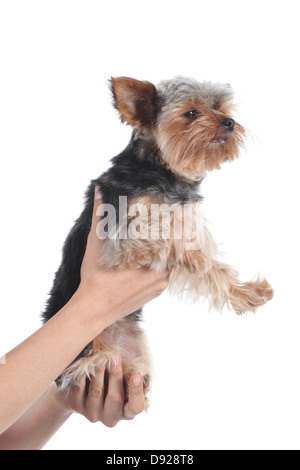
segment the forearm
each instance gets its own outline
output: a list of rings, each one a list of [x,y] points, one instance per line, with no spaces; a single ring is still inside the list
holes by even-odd
[[[95,194],[95,200],[91,231],[88,237],[86,250],[81,269],[81,280],[79,288],[68,304],[64,307],[39,330],[12,351],[6,355],[6,365],[0,365],[0,437],[3,443],[10,437],[11,442],[15,441],[14,428],[17,436],[21,436],[20,429],[29,434],[24,423],[30,428],[35,436],[39,427],[35,421],[31,422],[33,410],[38,410],[44,394],[51,384],[92,340],[111,324],[137,310],[151,300],[161,294],[168,284],[168,273],[157,274],[144,268],[134,270],[111,268],[106,268],[99,265],[99,254],[103,248],[96,234],[96,229],[99,219],[97,212],[102,203],[99,189]],[[46,423],[44,437],[34,443],[34,447],[40,447],[61,424],[65,418],[56,410],[51,421],[51,407],[47,415],[51,422],[51,426]],[[39,416],[43,417],[43,413],[39,412]],[[42,421],[37,422],[42,427]]]
[[[68,303],[64,308],[39,330],[6,355],[6,365],[0,365],[0,434],[13,424],[44,392],[50,385],[74,359],[80,352],[102,329],[100,320],[94,321],[91,312],[86,311],[92,307],[75,298]],[[97,317],[101,319],[101,314]]]
[[[66,421],[72,415],[72,411],[66,411],[58,405],[54,397],[56,391],[56,387],[53,383],[46,391],[27,411],[27,412],[0,436],[0,450],[38,450],[43,448],[50,439]]]

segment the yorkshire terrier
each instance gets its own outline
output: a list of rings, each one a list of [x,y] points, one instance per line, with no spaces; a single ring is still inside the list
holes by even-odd
[[[80,284],[80,270],[91,225],[95,186],[100,186],[104,204],[113,206],[118,214],[121,197],[127,197],[126,217],[116,216],[117,225],[112,231],[107,224],[104,230],[107,237],[99,261],[102,265],[124,268],[148,267],[158,272],[170,270],[170,290],[176,294],[188,292],[195,301],[204,296],[213,308],[220,310],[226,305],[239,314],[248,311],[254,311],[273,297],[273,291],[267,280],[259,278],[251,282],[240,282],[237,272],[228,265],[218,260],[218,249],[198,210],[202,199],[198,188],[209,170],[220,169],[222,163],[236,159],[244,140],[245,130],[232,118],[233,92],[229,85],[208,82],[200,83],[193,79],[181,77],[161,82],[157,87],[150,82],[124,77],[110,79],[110,84],[115,107],[123,121],[133,127],[132,137],[126,149],[113,159],[111,168],[91,183],[87,191],[84,210],[72,229],[64,245],[62,263],[56,275],[43,318],[45,323],[70,300]],[[146,339],[140,325],[141,309],[109,327],[90,343],[57,380],[59,387],[68,393],[83,376],[91,377],[99,364],[105,365],[107,372],[114,366],[117,357],[121,355],[124,373],[124,386],[127,393],[127,381],[132,374],[138,373],[143,377],[145,394],[149,391],[151,379],[151,361]],[[196,232],[197,246],[188,250],[186,230],[180,238],[174,235],[177,215],[186,204],[192,205],[202,222]],[[141,207],[148,209],[142,218],[146,224],[149,236],[120,236],[134,219]],[[159,211],[162,206],[170,236],[164,236],[165,227],[160,216],[153,219],[149,214]],[[184,221],[185,226],[193,225],[190,214]]]

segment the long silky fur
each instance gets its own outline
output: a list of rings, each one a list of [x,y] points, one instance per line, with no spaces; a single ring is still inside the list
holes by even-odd
[[[92,181],[86,193],[84,209],[68,236],[64,245],[61,264],[56,274],[43,317],[44,323],[53,317],[71,298],[79,287],[81,266],[91,225],[95,186],[100,186],[104,204],[111,204],[116,209],[117,223],[116,237],[107,239],[103,252],[99,256],[99,262],[106,266],[135,267],[146,266],[157,272],[171,269],[170,292],[179,296],[188,295],[191,301],[198,301],[202,297],[208,299],[212,307],[220,310],[226,305],[231,306],[238,314],[248,310],[253,311],[272,297],[273,293],[267,281],[259,278],[252,282],[244,283],[239,281],[237,272],[229,266],[219,262],[217,246],[207,228],[202,213],[198,213],[202,223],[195,236],[197,247],[195,251],[188,250],[189,236],[178,240],[172,231],[169,238],[157,237],[161,232],[160,218],[153,223],[148,214],[141,222],[151,227],[155,239],[120,239],[120,232],[127,228],[127,223],[119,219],[120,196],[127,197],[129,209],[129,223],[134,217],[131,212],[135,204],[142,203],[150,210],[152,205],[167,205],[163,210],[163,215],[169,217],[171,230],[176,224],[176,218],[184,204],[191,204],[196,214],[201,205],[200,184],[208,171],[220,168],[223,163],[237,158],[239,148],[243,145],[244,129],[236,122],[234,132],[229,132],[222,120],[231,116],[233,92],[229,86],[207,82],[201,83],[189,78],[181,77],[162,82],[156,87],[148,82],[142,82],[125,77],[110,80],[114,103],[122,121],[134,127],[129,144],[120,154],[113,158],[111,167],[98,178]],[[108,370],[114,367],[117,356],[121,354],[125,378],[136,372],[143,376],[145,393],[149,390],[151,378],[151,358],[146,339],[139,325],[141,314],[141,309],[110,327],[83,350],[57,381],[61,389],[68,392],[85,376],[90,379],[100,365]],[[184,222],[187,229],[193,233],[193,217],[189,216]],[[196,110],[196,120],[187,118],[190,110]]]

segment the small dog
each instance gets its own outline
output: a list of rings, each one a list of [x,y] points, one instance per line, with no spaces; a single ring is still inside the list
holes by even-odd
[[[119,210],[120,197],[126,197],[128,202],[125,217],[116,215],[116,228],[109,228],[109,217],[105,222],[106,242],[99,262],[107,266],[116,266],[130,268],[148,267],[158,272],[171,270],[170,288],[173,293],[189,292],[195,301],[202,296],[208,299],[212,307],[221,310],[226,304],[238,314],[255,310],[273,297],[273,291],[268,282],[259,278],[252,282],[241,282],[235,270],[218,260],[218,249],[198,210],[202,199],[199,193],[199,186],[209,170],[220,169],[222,163],[236,159],[245,136],[245,130],[232,119],[233,93],[229,85],[215,84],[208,82],[200,83],[193,79],[181,77],[162,82],[156,87],[148,82],[125,77],[111,79],[110,84],[115,106],[120,115],[122,121],[133,127],[132,138],[127,148],[112,160],[112,168],[92,182],[87,191],[85,208],[70,233],[64,246],[62,263],[57,273],[43,319],[45,323],[66,304],[78,288],[80,281],[80,270],[91,225],[95,185],[100,186],[104,204]],[[141,309],[109,327],[84,349],[80,355],[56,381],[62,390],[69,392],[83,375],[90,377],[95,373],[95,368],[102,363],[109,372],[118,355],[122,357],[125,381],[134,373],[140,373],[144,380],[144,388],[146,395],[150,387],[151,377],[150,356],[145,336],[140,326]],[[180,237],[174,236],[177,216],[187,204],[191,205],[203,222],[196,232],[197,248],[187,249],[190,238],[185,232]],[[143,222],[152,236],[120,236],[138,217],[136,207]],[[191,213],[183,219],[186,227],[193,225]],[[162,219],[167,215],[167,223],[163,224]],[[165,236],[166,225],[170,236]],[[157,214],[153,219],[153,207]],[[163,205],[163,211],[157,215]]]

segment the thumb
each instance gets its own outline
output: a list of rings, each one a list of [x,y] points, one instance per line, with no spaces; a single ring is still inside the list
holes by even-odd
[[[92,227],[95,231],[96,229],[96,227],[99,220],[99,215],[97,215],[99,207],[103,204],[102,196],[101,191],[99,186],[95,186],[94,199],[94,203],[92,219]]]
[[[97,264],[101,251],[104,245],[103,241],[99,239],[96,232],[98,223],[100,218],[97,214],[98,209],[103,203],[100,188],[96,185],[94,196],[94,205],[93,210],[91,227],[90,232],[87,239],[87,244],[84,257],[82,262],[81,271],[81,280],[96,268]]]
[[[100,240],[97,235],[97,226],[99,222],[100,218],[99,209],[102,205],[103,203],[101,191],[99,186],[95,187],[94,199],[94,203],[91,228],[89,238],[92,239],[93,244],[99,244]]]

